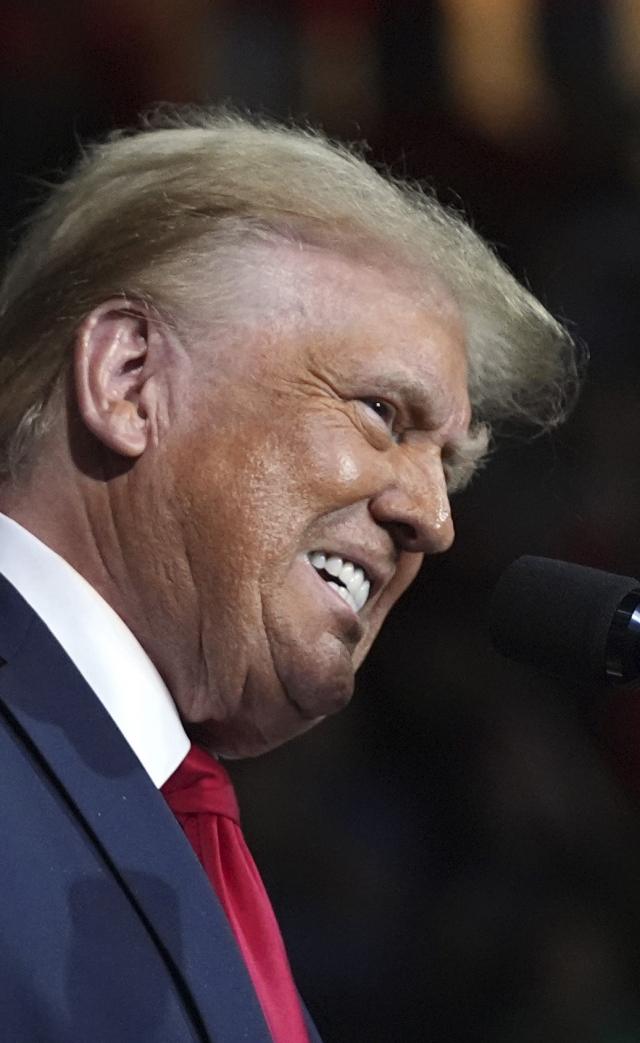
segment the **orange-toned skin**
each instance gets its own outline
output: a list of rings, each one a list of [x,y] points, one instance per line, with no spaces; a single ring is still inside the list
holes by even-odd
[[[370,266],[325,251],[264,245],[253,248],[254,263],[238,277],[238,295],[253,302],[236,322],[214,333],[200,302],[187,337],[166,329],[136,303],[123,310],[118,302],[106,302],[88,317],[78,335],[70,421],[53,427],[27,484],[4,490],[0,506],[70,561],[125,619],[163,675],[186,723],[196,726],[199,741],[225,756],[254,755],[285,741],[349,702],[355,673],[392,605],[414,579],[424,555],[445,550],[454,538],[442,454],[464,438],[470,421],[464,328],[454,306],[435,282],[426,290],[414,272]],[[308,552],[328,551],[361,564],[371,579],[371,597],[358,615],[327,586],[307,560]]]

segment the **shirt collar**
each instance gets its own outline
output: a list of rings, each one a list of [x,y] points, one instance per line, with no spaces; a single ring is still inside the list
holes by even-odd
[[[190,745],[171,695],[155,667],[129,628],[101,596],[70,564],[15,521],[0,513],[0,571],[18,591],[48,627],[111,716],[157,787],[162,786],[186,756]]]

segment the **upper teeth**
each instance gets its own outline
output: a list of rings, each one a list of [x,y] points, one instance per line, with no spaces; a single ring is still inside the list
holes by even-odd
[[[368,599],[370,588],[370,583],[365,577],[363,570],[350,561],[341,558],[337,556],[327,556],[321,552],[314,552],[308,556],[311,563],[318,571],[323,570],[340,581],[343,586],[329,580],[328,585],[333,589],[357,612],[361,610]]]

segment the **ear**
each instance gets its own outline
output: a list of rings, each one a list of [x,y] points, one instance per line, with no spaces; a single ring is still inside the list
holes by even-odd
[[[108,301],[98,307],[86,318],[77,335],[75,355],[75,381],[79,411],[87,427],[104,445],[123,456],[134,458],[143,454],[150,437],[150,419],[145,404],[149,368],[149,348],[151,319],[143,304],[119,299]]]

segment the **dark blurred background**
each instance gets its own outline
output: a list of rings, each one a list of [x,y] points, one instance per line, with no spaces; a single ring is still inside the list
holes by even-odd
[[[640,566],[640,0],[0,0],[0,236],[7,252],[43,187],[74,159],[81,142],[135,121],[138,112],[156,102],[225,101],[270,115],[303,118],[340,138],[369,141],[371,159],[432,185],[444,201],[463,208],[512,269],[589,345],[592,361],[581,403],[571,423],[552,437],[506,443],[455,505],[458,538],[451,553],[430,563],[388,624],[363,671],[352,707],[304,738],[264,758],[234,766],[247,834],[279,914],[297,979],[327,1043],[632,1043],[640,1040],[640,694],[586,692],[537,677],[500,660],[489,648],[485,622],[487,597],[502,569],[520,553],[547,554],[637,576]]]

